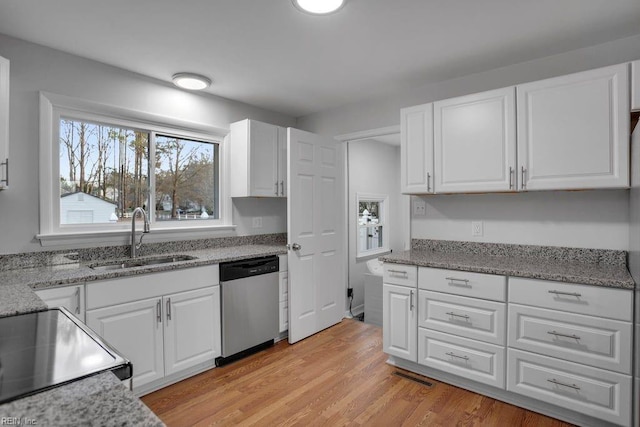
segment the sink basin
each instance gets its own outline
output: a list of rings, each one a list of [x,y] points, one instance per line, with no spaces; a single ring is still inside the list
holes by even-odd
[[[103,271],[126,269],[135,267],[157,265],[178,262],[196,259],[196,257],[185,255],[173,255],[169,256],[143,259],[133,259],[102,264],[98,264],[90,266],[91,269]]]

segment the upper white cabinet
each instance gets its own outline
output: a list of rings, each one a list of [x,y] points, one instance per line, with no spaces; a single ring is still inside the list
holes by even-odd
[[[286,146],[286,129],[281,127],[252,120],[247,119],[231,124],[230,141],[231,166],[233,173],[233,178],[231,182],[231,197],[285,197],[287,189]]]
[[[426,104],[413,107],[401,109],[401,187],[402,193],[409,194],[434,193],[433,179],[434,175],[433,166],[433,104]]]
[[[527,190],[578,189],[629,187],[629,130],[630,126],[629,81],[629,64],[623,64],[517,86],[518,154],[520,189]]]
[[[435,186],[436,192],[450,193],[461,192],[507,191],[515,190],[516,145],[515,106],[515,88],[509,87],[502,89],[444,100],[434,103],[434,146]]]
[[[0,190],[7,188],[9,184],[9,103],[10,63],[8,59],[0,57]]]
[[[631,111],[640,111],[640,60],[634,62],[632,62],[631,67],[632,72],[631,87]]]

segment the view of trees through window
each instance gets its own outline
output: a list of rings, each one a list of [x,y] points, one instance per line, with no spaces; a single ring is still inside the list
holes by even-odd
[[[59,168],[60,174],[60,224],[105,223],[115,223],[130,220],[132,211],[140,205],[151,214],[154,210],[156,221],[219,219],[218,194],[218,144],[160,135],[155,136],[155,152],[150,143],[151,133],[143,131],[62,118],[60,124]],[[154,158],[155,180],[155,194],[150,194],[150,158]],[[148,207],[150,199],[155,201],[154,206]]]

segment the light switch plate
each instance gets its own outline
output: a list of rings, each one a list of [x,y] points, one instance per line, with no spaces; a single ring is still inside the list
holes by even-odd
[[[255,228],[262,228],[262,217],[253,217],[253,223],[252,227]]]
[[[483,222],[481,221],[472,221],[472,236],[477,237],[482,237],[483,235]]]

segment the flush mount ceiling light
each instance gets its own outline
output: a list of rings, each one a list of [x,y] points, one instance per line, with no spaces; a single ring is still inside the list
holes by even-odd
[[[323,15],[330,14],[337,11],[342,8],[346,0],[292,0],[294,6],[302,11],[310,14],[319,15]]]
[[[181,88],[191,90],[201,90],[206,88],[211,85],[212,81],[208,78],[198,74],[190,73],[183,72],[172,75],[172,80],[175,85]]]

